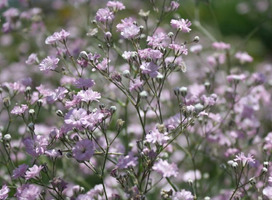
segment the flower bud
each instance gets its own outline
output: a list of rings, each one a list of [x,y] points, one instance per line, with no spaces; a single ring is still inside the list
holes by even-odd
[[[180,91],[179,87],[175,87],[177,88],[174,88],[174,93],[177,97],[178,95],[179,97]]]
[[[3,140],[6,142],[10,142],[11,140],[11,135],[10,134],[6,134],[5,136],[4,134]]]
[[[43,102],[40,98],[37,102],[37,104],[40,108],[42,106]]]
[[[61,110],[57,110],[56,112],[57,116],[62,117],[64,117],[64,115],[62,111]]]
[[[187,90],[188,92],[187,87],[181,87],[182,88],[179,88],[180,93],[184,98],[187,94]]]
[[[10,98],[9,97],[5,97],[3,100],[3,102],[5,106],[5,107],[9,107],[11,103],[10,100]]]
[[[200,39],[199,36],[195,36],[193,42],[198,43]]]
[[[147,98],[148,97],[148,93],[146,91],[142,91],[141,93],[140,91],[140,97],[143,98]]]
[[[31,132],[34,132],[35,128],[35,127],[34,123],[30,123],[29,122],[28,127]]]
[[[198,113],[202,111],[203,111],[204,107],[202,104],[199,103],[194,106],[195,107],[195,111]]]
[[[110,109],[111,114],[116,113],[114,112],[118,109],[117,108],[116,106],[111,106]]]
[[[79,55],[79,59],[89,60],[88,59],[88,55],[86,51],[81,51]]]
[[[125,78],[130,78],[130,71],[128,70],[124,70],[122,74]]]
[[[30,116],[34,116],[35,112],[35,110],[33,109],[29,109],[29,111],[28,111],[30,115]]]

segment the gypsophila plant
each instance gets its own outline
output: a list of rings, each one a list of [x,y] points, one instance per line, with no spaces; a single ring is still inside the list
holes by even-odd
[[[39,199],[76,200],[145,200],[149,199],[178,200],[199,200],[272,199],[272,173],[270,164],[272,148],[271,105],[271,85],[272,71],[271,64],[256,64],[253,57],[244,49],[234,44],[219,40],[201,24],[199,12],[199,1],[196,1],[195,16],[188,19],[177,14],[183,2],[167,0],[133,1],[100,1],[94,0],[64,1],[60,0],[35,2],[30,0],[20,1],[20,6],[11,4],[8,0],[1,0],[2,17],[1,50],[8,49],[0,54],[1,77],[0,130],[0,200],[8,199],[31,200]],[[249,71],[247,66],[257,66],[254,71]]]

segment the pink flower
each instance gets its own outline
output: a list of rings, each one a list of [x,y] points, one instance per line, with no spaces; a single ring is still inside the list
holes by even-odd
[[[121,36],[122,36],[126,39],[132,39],[136,37],[140,32],[140,28],[136,25],[134,23],[134,19],[132,18],[126,18],[120,21],[123,23],[119,23],[116,27],[117,27],[117,31],[121,32]]]
[[[29,65],[37,63],[39,63],[39,58],[38,60],[37,54],[33,53],[28,57],[28,58],[25,63]]]
[[[105,23],[106,22],[112,22],[113,18],[114,20],[114,16],[113,12],[111,12],[109,8],[102,8],[98,10],[96,14],[96,19],[97,21]]]
[[[81,90],[77,95],[81,100],[82,101],[87,103],[90,102],[95,101],[99,102],[100,97],[101,99],[101,94],[97,92],[96,92],[89,88],[90,89],[83,91],[85,90]]]
[[[213,48],[214,48],[218,50],[223,50],[230,49],[231,46],[229,46],[231,45],[223,42],[215,42],[212,44]]]
[[[41,188],[33,184],[25,184],[20,187],[16,189],[18,190],[17,191],[15,195],[16,196],[18,200],[34,200],[38,199],[41,191]]]
[[[54,44],[59,41],[61,41],[61,42],[67,39],[68,36],[70,36],[70,33],[66,31],[63,28],[60,32],[56,32],[52,35],[47,37],[45,41],[45,44]]]
[[[17,168],[13,170],[12,179],[16,179],[25,175],[26,170],[28,169],[28,165],[24,164],[20,165],[19,164],[18,168]]]
[[[141,80],[139,79],[141,78],[135,78],[137,79],[133,79],[130,83],[130,88],[129,86],[130,91],[139,90],[142,88],[144,82]]]
[[[182,54],[186,55],[188,54],[188,50],[185,45],[171,44],[170,43],[169,48],[174,50],[175,57],[176,55],[177,57],[181,55]]]
[[[155,171],[161,174],[164,178],[168,178],[172,176],[176,177],[178,174],[178,170],[177,165],[173,163],[171,164],[170,164],[165,160],[161,160],[161,159],[157,162],[156,162],[152,168]]]
[[[237,74],[233,74],[228,76],[227,75],[227,80],[228,82],[237,81],[242,81],[246,79],[246,75],[245,74],[235,75]]]
[[[57,67],[57,63],[58,65],[59,60],[58,58],[54,58],[49,56],[47,58],[43,59],[41,63],[39,65],[40,70],[42,71],[49,72],[51,70],[55,70]]]
[[[10,190],[9,189],[5,184],[4,184],[1,189],[0,192],[0,199],[3,200],[7,199],[8,198],[8,194]]]
[[[199,44],[191,46],[190,51],[193,53],[197,53],[201,52],[203,48],[201,44]]]
[[[179,192],[175,192],[175,193],[172,198],[172,200],[194,200],[194,197],[190,191],[187,191],[183,189],[184,190],[182,190]]]
[[[167,9],[170,11],[174,11],[178,9],[180,5],[177,1],[171,1],[170,6],[171,7]]]
[[[73,147],[72,151],[74,158],[80,161],[87,161],[93,156],[94,150],[94,146],[93,142],[88,139],[84,139],[77,142],[75,146]]]
[[[35,139],[29,138],[27,138],[23,140],[24,146],[25,144],[26,152],[29,154],[34,157],[37,157],[45,153],[45,151],[49,143],[48,142],[48,138],[44,135],[37,135],[33,138]]]
[[[24,104],[23,104],[19,106],[15,106],[11,111],[11,114],[17,115],[21,115],[22,114],[27,110],[28,110],[28,106]]]
[[[66,124],[79,129],[82,129],[83,125],[84,116],[85,118],[87,115],[87,111],[85,109],[81,108],[79,109],[73,109],[68,112],[65,116],[64,121]]]
[[[270,186],[266,187],[265,187],[262,192],[264,196],[265,196],[269,199],[272,199],[272,187]]]
[[[146,141],[150,143],[156,144],[157,142],[160,145],[162,145],[167,142],[170,138],[167,135],[167,133],[161,133],[156,129],[151,131],[150,130],[149,134],[146,135]]]
[[[108,7],[112,9],[114,10],[112,11],[116,11],[123,10],[125,9],[125,6],[123,5],[124,4],[118,1],[108,1],[107,6]]]
[[[167,47],[168,43],[167,41],[169,37],[164,33],[162,32],[157,32],[152,36],[153,37],[149,36],[147,38],[148,45],[154,48],[162,49],[166,47]]]
[[[130,152],[127,156],[123,157],[123,156],[118,160],[117,167],[120,169],[125,169],[131,167],[135,167],[138,163],[137,159],[138,161],[138,158],[136,157],[134,157],[132,152]]]
[[[143,62],[141,66],[140,67],[141,70],[143,74],[147,74],[152,78],[156,78],[160,73],[158,72],[159,66],[158,67],[155,63],[151,62],[150,63],[148,62]]]
[[[158,50],[154,50],[150,48],[145,48],[147,49],[140,50],[138,51],[139,55],[140,58],[145,59],[150,59],[154,60],[162,58],[163,54]]]
[[[136,51],[124,51],[124,53],[122,55],[123,58],[127,60],[132,59],[132,58],[137,56],[138,55]]]
[[[172,19],[170,23],[171,23],[172,27],[178,29],[183,32],[187,33],[191,31],[191,29],[189,28],[192,24],[188,19],[184,20],[186,19],[180,19],[178,20]]]
[[[246,155],[242,152],[239,154],[235,156],[237,157],[233,160],[237,162],[238,161],[240,161],[244,167],[246,164],[254,164],[255,162],[255,160],[251,154],[248,154],[248,156],[244,156]]]
[[[253,58],[246,52],[238,52],[235,54],[235,58],[237,58],[240,62],[242,64],[247,63],[245,62],[249,62],[249,63],[253,61]]]
[[[32,167],[28,169],[30,170],[26,171],[26,175],[25,176],[26,180],[33,179],[31,178],[38,177],[40,172],[43,168],[43,166],[39,166],[35,165]]]

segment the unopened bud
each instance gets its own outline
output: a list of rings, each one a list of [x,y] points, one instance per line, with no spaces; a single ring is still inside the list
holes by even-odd
[[[81,51],[79,55],[80,60],[81,58],[85,60],[88,60],[88,55],[86,51]]]
[[[148,93],[146,91],[142,91],[141,93],[140,91],[140,97],[145,98],[149,97],[148,96]]]
[[[64,117],[64,115],[62,111],[61,110],[57,110],[56,112],[57,116],[62,117]]]
[[[9,107],[11,103],[10,100],[10,98],[9,97],[5,97],[3,100],[3,102],[5,106],[5,107]]]
[[[10,142],[11,140],[11,135],[10,134],[6,134],[5,136],[4,134],[3,140],[6,142]]]
[[[28,127],[31,132],[34,132],[35,128],[35,127],[34,123],[30,123],[29,122]]]
[[[195,107],[195,111],[198,113],[202,111],[204,108],[205,107],[201,104],[199,103],[194,106]]]
[[[198,43],[200,39],[199,36],[195,36],[193,42]]]
[[[187,94],[187,90],[188,91],[187,87],[182,87],[180,88],[179,89],[180,93],[184,98]]]
[[[130,71],[128,70],[124,70],[122,74],[125,78],[130,78]]]
[[[44,101],[40,99],[37,101],[37,104],[40,108],[42,106],[43,102]]]
[[[110,111],[112,114],[115,113],[116,109],[117,110],[116,106],[111,106],[110,109]]]

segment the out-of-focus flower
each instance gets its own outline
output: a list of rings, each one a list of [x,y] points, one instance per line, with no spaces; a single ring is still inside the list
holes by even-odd
[[[125,8],[124,4],[118,1],[108,1],[107,3],[107,7],[113,9],[113,11],[115,11],[124,10]]]
[[[125,169],[130,167],[134,167],[138,164],[138,160],[137,162],[138,158],[136,157],[134,157],[132,152],[131,152],[126,156],[125,157],[123,156],[120,158],[119,159],[117,165],[118,168],[121,169]]]
[[[19,106],[15,106],[11,111],[11,114],[17,115],[21,115],[22,114],[27,110],[28,110],[28,106],[24,104],[23,104]]]
[[[176,192],[174,194],[172,198],[172,200],[194,200],[194,197],[190,191],[187,191],[183,189],[183,190]]]
[[[35,177],[38,177],[40,172],[43,168],[43,166],[39,166],[35,165],[33,167],[29,168],[28,172],[27,170],[25,176],[26,180],[28,180]]]
[[[113,18],[114,20],[114,15],[112,11],[111,12],[109,8],[102,8],[98,10],[96,14],[96,20],[103,23],[110,22],[108,23],[112,22]]]
[[[34,64],[39,63],[39,58],[38,60],[37,54],[33,53],[31,54],[30,55],[26,61],[25,63],[29,65],[30,65]]]
[[[230,47],[230,44],[222,42],[215,42],[212,44],[213,48],[214,48],[218,50],[223,50],[230,49],[231,45]]]
[[[0,199],[3,200],[7,199],[8,198],[8,194],[10,190],[7,186],[7,185],[4,184],[0,190]]]
[[[79,78],[77,79],[76,79],[74,83],[75,87],[83,89],[86,89],[91,87],[95,85],[95,84],[94,80],[90,79]]]
[[[172,176],[176,177],[178,174],[178,169],[176,164],[174,163],[170,164],[165,160],[161,160],[160,158],[160,160],[156,162],[152,168],[155,171],[161,174],[164,178],[168,178]]]
[[[17,188],[17,191],[15,195],[19,200],[26,200],[24,199],[30,200],[34,200],[38,199],[41,191],[41,188],[40,187],[33,184],[23,184],[23,185]]]
[[[248,62],[249,63],[253,61],[253,58],[246,52],[238,52],[235,54],[235,58],[237,58],[241,64],[247,63]]]
[[[27,172],[28,166],[29,165],[23,164],[21,165],[19,165],[18,168],[14,169],[12,174],[12,178],[15,179],[16,179],[25,175],[26,170]]]
[[[192,30],[189,28],[192,24],[188,19],[184,20],[186,19],[180,19],[178,20],[172,19],[170,23],[171,23],[172,27],[181,31],[185,33],[188,33]]]

